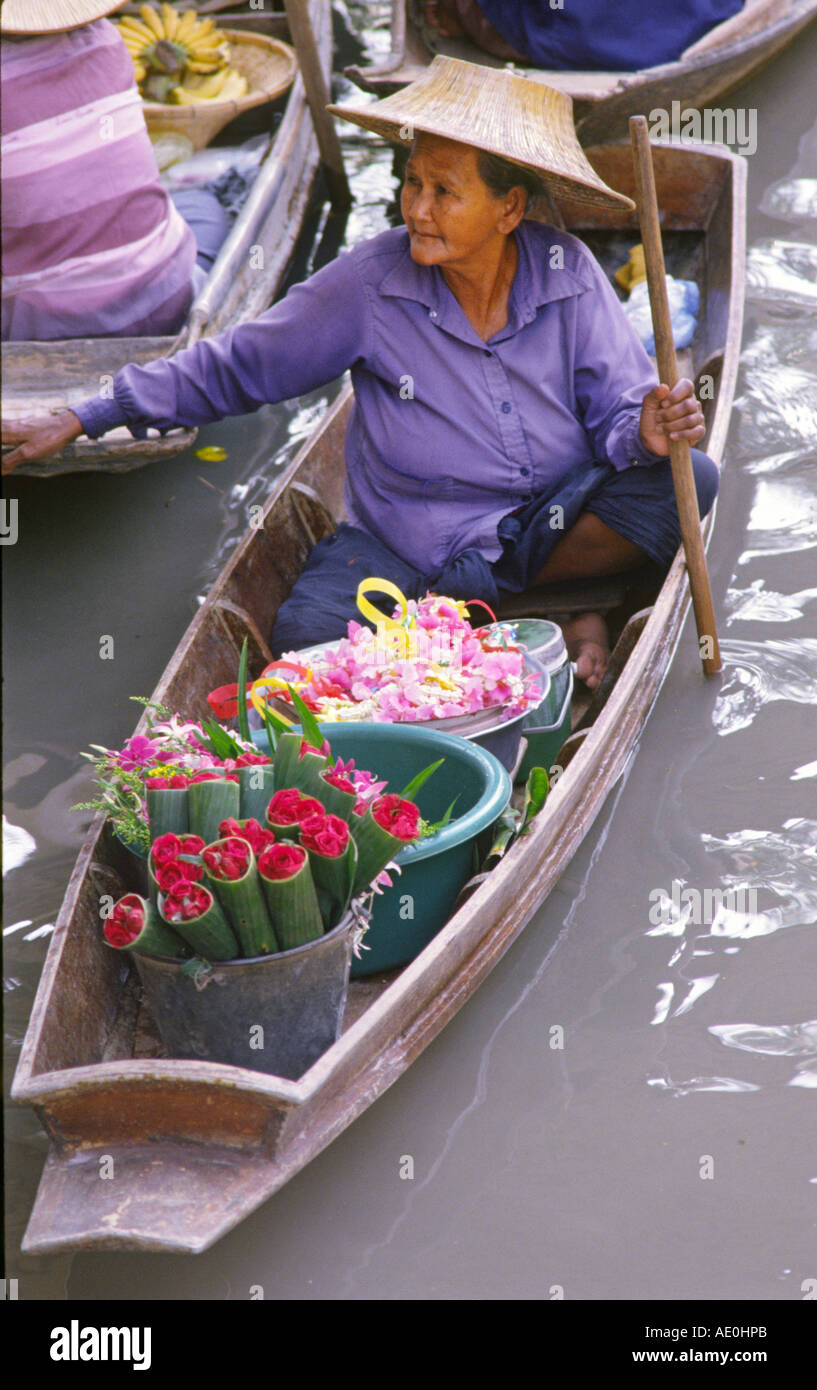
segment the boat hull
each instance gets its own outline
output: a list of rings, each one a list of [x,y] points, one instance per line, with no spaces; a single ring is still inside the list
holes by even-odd
[[[402,971],[352,984],[346,1029],[342,1036],[297,1082],[201,1061],[175,1061],[152,1055],[129,965],[103,945],[99,925],[99,895],[123,891],[129,858],[100,820],[92,825],[72,876],[48,954],[13,1086],[14,1097],[35,1107],[53,1143],[23,1247],[30,1253],[95,1247],[195,1252],[205,1249],[256,1208],[326,1146],[399,1077],[482,982],[541,905],[576,852],[633,752],[671,659],[688,603],[684,561],[679,552],[650,610],[633,616],[617,646],[622,668],[605,703],[563,749],[564,770],[531,828],[412,963]],[[153,697],[193,719],[207,712],[207,691],[234,678],[238,649],[248,635],[253,668],[269,658],[264,636],[311,547],[341,514],[343,439],[352,397],[347,389],[271,492],[263,528],[247,534],[189,627]],[[695,374],[709,367],[718,377],[717,399],[708,408],[707,449],[718,460],[723,454],[736,377],[742,310],[746,166],[724,152],[655,150],[659,195],[668,235],[704,236],[700,257],[707,310],[695,350]],[[626,187],[628,150],[607,150],[598,154],[598,172]],[[100,1163],[108,1156],[121,1183],[99,1182]]]

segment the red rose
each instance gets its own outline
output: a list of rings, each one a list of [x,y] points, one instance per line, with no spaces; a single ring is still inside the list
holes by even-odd
[[[164,915],[171,921],[187,921],[194,920],[204,914],[212,904],[213,899],[208,891],[191,882],[180,880],[164,898]]]
[[[164,789],[183,789],[187,787],[189,779],[179,774],[175,774],[169,777],[149,777],[146,782],[146,786],[148,790]]]
[[[269,765],[272,761],[267,755],[251,753],[243,753],[235,761],[235,766],[238,767],[258,765]]]
[[[402,799],[396,794],[387,794],[378,798],[372,806],[372,815],[377,824],[394,836],[404,841],[410,841],[416,838],[419,832],[420,813],[418,807],[413,803]]]
[[[347,777],[340,773],[332,772],[325,772],[321,774],[321,779],[338,789],[351,794],[355,794],[356,789],[353,783]]]
[[[230,817],[220,823],[219,828],[219,838],[224,838],[232,836],[243,836],[243,831],[239,822],[236,818]]]
[[[344,853],[348,844],[350,831],[347,823],[336,815],[328,814],[322,816],[314,815],[301,824],[301,843],[304,848],[329,858],[336,858]]]
[[[324,739],[321,749],[317,749],[306,740],[302,738],[299,750],[299,759],[302,759],[309,754],[320,756],[329,756],[331,750],[328,741]],[[314,701],[312,706],[316,711],[319,707]],[[309,700],[306,698],[305,702],[309,707]]]
[[[183,852],[181,838],[172,833],[168,833],[155,839],[151,848],[151,853],[154,871],[166,864],[176,860],[179,854]]]
[[[205,846],[205,843],[202,837],[192,834],[185,834],[180,837],[182,847],[181,852],[186,855],[200,855]]]
[[[213,769],[199,771],[191,779],[191,784],[207,781],[226,781],[239,782],[240,779],[236,773],[229,771],[225,772],[221,770]]]
[[[292,878],[302,867],[306,859],[306,851],[299,846],[282,841],[276,843],[264,851],[258,861],[259,872],[266,878],[272,880],[280,880]]]
[[[250,846],[242,839],[232,835],[205,849],[202,856],[213,877],[234,881],[243,877],[249,867],[251,851]]]
[[[118,901],[103,928],[106,940],[114,947],[121,948],[130,944],[138,938],[144,926],[144,915],[143,906],[136,895],[129,895]]]
[[[240,826],[237,830],[229,832],[238,836],[249,843],[256,857],[265,849],[276,842],[276,837],[272,831],[261,826],[256,819],[250,818],[242,826],[236,822]],[[221,834],[225,833],[222,825]]]
[[[267,810],[267,817],[273,824],[290,825],[301,823],[305,818],[318,812],[323,812],[324,808],[316,798],[306,796],[297,788],[286,788],[276,792],[270,800]]]
[[[168,893],[178,882],[183,881],[188,882],[192,881],[192,876],[186,871],[197,867],[185,864],[184,866],[177,861],[173,861],[168,864],[164,865],[157,869],[155,876],[159,890],[164,893]],[[199,878],[202,873],[199,869]]]

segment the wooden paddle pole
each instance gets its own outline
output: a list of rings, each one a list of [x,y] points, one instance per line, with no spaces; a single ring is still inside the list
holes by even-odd
[[[332,205],[336,208],[348,208],[353,201],[347,178],[340,144],[332,117],[326,109],[330,99],[310,18],[307,0],[284,0],[289,32],[298,57],[299,67],[312,117],[327,185]]]
[[[629,121],[635,171],[637,208],[644,253],[659,375],[659,379],[671,389],[677,384],[679,376],[669,309],[652,158],[645,116],[634,116]],[[669,440],[669,452],[682,540],[686,562],[703,668],[706,675],[717,674],[722,666],[689,446],[686,440]]]

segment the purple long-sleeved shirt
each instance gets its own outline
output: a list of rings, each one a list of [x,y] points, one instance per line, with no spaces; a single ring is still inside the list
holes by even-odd
[[[524,221],[517,230],[518,266],[509,301],[507,325],[486,342],[475,331],[437,269],[413,262],[405,229],[391,230],[359,245],[303,283],[257,319],[147,366],[127,365],[115,378],[113,399],[94,398],[73,409],[92,438],[122,423],[141,438],[149,427],[197,426],[304,393],[351,371],[356,401],[346,436],[346,505],[349,518],[423,572],[441,567],[467,546],[477,546],[490,561],[501,554],[496,529],[500,519],[589,459],[608,460],[619,469],[656,460],[638,439],[641,400],[657,381],[652,365],[599,265],[578,238],[539,224]]]

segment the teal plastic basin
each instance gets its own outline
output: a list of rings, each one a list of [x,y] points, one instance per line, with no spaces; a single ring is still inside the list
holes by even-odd
[[[364,976],[406,964],[424,948],[448,920],[460,890],[472,873],[473,841],[497,819],[509,800],[512,786],[508,772],[491,753],[468,739],[406,724],[341,722],[320,724],[335,756],[345,761],[353,758],[357,767],[367,769],[388,782],[388,791],[400,792],[419,771],[440,758],[446,759],[420,790],[416,799],[425,820],[439,820],[456,796],[457,800],[450,822],[436,834],[401,850],[396,859],[402,873],[394,875],[393,886],[374,898],[374,910],[361,959],[353,959],[351,977]],[[266,734],[258,730],[252,737],[266,751]]]

